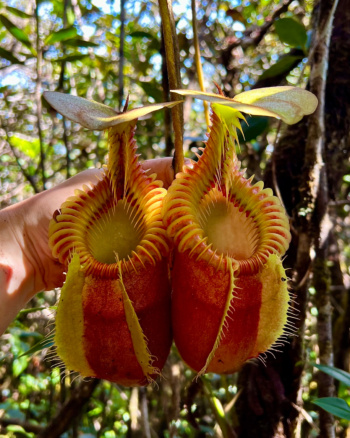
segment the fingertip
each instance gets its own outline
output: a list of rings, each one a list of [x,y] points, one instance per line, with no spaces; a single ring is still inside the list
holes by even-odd
[[[163,187],[167,189],[173,180],[174,178],[174,171],[172,165],[172,157],[166,157],[162,158],[158,158],[144,161],[141,165],[144,170],[150,173],[157,173],[157,178],[163,182]]]
[[[192,169],[194,165],[195,161],[191,160],[193,159],[185,158],[184,161],[184,165],[187,166],[187,167]]]
[[[163,187],[167,190],[175,178],[175,175],[173,163],[173,157],[165,157],[163,158],[158,158],[144,161],[141,165],[144,170],[153,173],[157,173],[157,178],[163,182]],[[189,159],[190,158],[185,158],[184,165],[190,168],[193,168],[193,160]]]

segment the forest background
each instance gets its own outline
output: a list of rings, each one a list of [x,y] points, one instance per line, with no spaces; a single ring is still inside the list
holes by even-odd
[[[177,34],[182,88],[199,89],[195,58],[197,34],[206,91],[215,92],[214,80],[230,98],[247,89],[288,84],[309,89],[318,96],[320,104],[315,114],[290,127],[263,117],[250,117],[240,140],[240,158],[249,175],[265,182],[283,201],[290,219],[293,239],[285,261],[298,316],[295,322],[298,332],[277,354],[266,356],[266,366],[257,361],[248,362],[239,374],[223,376],[209,374],[199,379],[182,363],[174,348],[164,370],[165,378],[155,387],[127,389],[105,381],[72,381],[68,371],[56,369],[46,357],[47,344],[39,344],[48,332],[59,290],[38,294],[19,315],[0,340],[0,436],[13,437],[187,437],[344,437],[349,436],[350,407],[349,374],[350,354],[349,247],[350,132],[350,0],[291,1],[261,0],[205,0],[197,3],[172,1]],[[156,1],[46,0],[10,0],[0,3],[0,207],[4,208],[51,187],[87,168],[103,165],[107,151],[107,142],[103,133],[86,130],[58,115],[41,96],[44,90],[62,91],[95,100],[121,110],[128,94],[131,107],[170,99],[169,85],[159,5]],[[173,155],[172,113],[166,110],[138,123],[136,135],[139,153],[145,158]],[[187,100],[184,104],[184,153],[193,159],[205,140],[206,125],[202,102]],[[314,403],[316,398],[334,397],[318,404],[333,412],[334,416]]]

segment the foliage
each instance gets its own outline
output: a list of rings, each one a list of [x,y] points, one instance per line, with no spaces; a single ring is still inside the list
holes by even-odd
[[[345,400],[333,397],[326,397],[313,400],[313,403],[321,407],[332,414],[346,420],[350,421],[350,408],[348,404]],[[347,372],[338,368],[325,365],[318,364],[314,364],[315,367],[336,379],[344,384],[347,390],[350,388],[350,373]]]
[[[95,100],[120,110],[129,94],[130,108],[167,100],[168,94],[158,5],[155,1],[125,3],[125,42],[120,46],[122,28],[119,2],[86,0],[54,0],[38,1],[10,0],[0,2],[0,205],[4,208],[54,186],[82,170],[102,165],[107,151],[106,137],[98,131],[89,131],[59,116],[42,98],[43,90],[62,91]],[[197,18],[202,63],[207,92],[215,92],[214,80],[230,98],[253,87],[283,84],[305,86],[309,78],[308,58],[313,34],[313,5],[309,2],[268,0],[254,1],[205,0],[198,5]],[[194,380],[194,373],[183,365],[174,347],[164,371],[165,379],[158,383],[159,387],[140,389],[122,388],[105,381],[99,383],[88,402],[82,406],[71,427],[63,436],[99,437],[136,436],[192,437],[215,436],[234,437],[241,417],[236,405],[244,389],[257,393],[253,383],[245,382],[243,390],[238,375],[219,376],[211,373],[200,380]],[[10,438],[17,436],[33,437],[40,433],[81,385],[67,370],[62,370],[47,357],[52,313],[59,291],[55,290],[38,294],[20,314],[0,340],[0,433]],[[339,398],[331,401],[321,398],[316,401],[318,385],[312,364],[320,358],[316,336],[318,311],[316,290],[309,284],[306,306],[306,326],[302,340],[305,351],[304,362],[292,365],[304,369],[301,385],[299,425],[304,437],[316,437],[319,414],[314,403],[349,420],[349,388],[344,371],[328,370],[333,377],[343,382],[338,388]],[[340,186],[333,195],[337,202],[332,205],[337,230],[338,254],[327,261],[329,268],[340,271],[341,282],[334,282],[333,304],[335,308],[334,331],[338,347],[342,345],[341,334],[347,323],[348,301],[336,288],[345,290],[343,278],[347,278],[349,269],[348,196],[350,188],[350,169],[348,165]],[[263,117],[249,117],[243,125],[244,136],[240,136],[240,158],[248,174],[261,181],[275,165],[271,158],[282,130],[279,123]],[[179,44],[183,88],[198,88],[194,58],[193,35],[189,2],[174,1],[174,8]],[[173,153],[164,133],[170,126],[165,112],[158,112],[138,124],[136,136],[140,155],[145,159]],[[194,160],[205,139],[206,127],[202,103],[186,101],[185,106],[184,154]],[[347,425],[346,421],[337,421],[337,434],[345,436]],[[293,151],[289,157],[288,170],[300,164]],[[251,411],[259,410],[251,396]],[[125,93],[118,87],[121,80]]]

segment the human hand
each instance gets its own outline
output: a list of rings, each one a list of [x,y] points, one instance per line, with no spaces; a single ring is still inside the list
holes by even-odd
[[[102,171],[101,169],[89,169],[75,176],[53,188],[32,197],[22,202],[0,211],[0,334],[3,332],[19,311],[36,293],[42,290],[50,290],[63,284],[65,267],[53,258],[48,243],[48,233],[49,225],[54,213],[68,197],[74,195],[74,190],[80,188],[85,184],[95,183]],[[143,169],[157,174],[157,178],[163,181],[164,187],[168,188],[174,177],[174,171],[172,167],[172,158],[160,158],[152,160],[148,160],[142,163]]]

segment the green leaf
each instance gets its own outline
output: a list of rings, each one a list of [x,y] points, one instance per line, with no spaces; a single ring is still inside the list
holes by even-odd
[[[14,425],[10,425],[6,426],[6,430],[15,434],[16,437],[22,437],[31,438],[35,435],[32,433],[30,433],[25,430],[22,426],[12,424]],[[13,436],[12,433],[11,436]]]
[[[161,88],[156,80],[153,80],[149,82],[139,82],[140,87],[143,89],[146,95],[152,97],[155,101],[156,102],[161,102],[163,99],[163,93]]]
[[[73,10],[71,6],[67,6],[69,7],[66,7],[66,11],[67,21],[68,25],[72,26],[74,23],[75,19],[75,15]]]
[[[128,34],[128,38],[129,36],[137,40],[138,39],[143,39],[145,38],[149,40],[147,43],[148,45],[148,49],[153,50],[159,51],[160,42],[157,37],[157,36],[152,34],[148,32],[140,31],[135,31]],[[130,53],[125,53],[125,55],[128,59],[130,57]]]
[[[14,425],[7,425],[6,430],[12,432],[16,432],[20,433],[25,432],[25,430],[22,426],[13,424]]]
[[[24,421],[26,417],[25,418],[25,414],[15,407],[11,408],[6,410],[6,415],[10,418],[14,418],[19,420],[20,421]],[[9,427],[8,425],[7,428]]]
[[[13,64],[22,64],[24,63],[17,58],[10,52],[0,47],[0,57],[9,61]]]
[[[267,117],[257,116],[249,118],[247,122],[243,121],[241,123],[242,129],[244,134],[244,138],[241,133],[242,132],[238,132],[238,138],[240,143],[249,142],[256,139],[260,135],[267,129],[269,122]]]
[[[63,43],[65,46],[78,47],[87,47],[85,48],[91,47],[96,48],[94,47],[99,47],[99,45],[95,43],[89,41],[85,41],[77,38],[75,39],[69,39],[63,42]]]
[[[156,39],[155,36],[148,32],[140,31],[135,31],[130,33],[129,32],[128,36],[136,38],[145,38],[152,39],[150,40]]]
[[[10,6],[6,6],[7,11],[18,17],[26,19],[34,17],[32,15],[28,14],[25,12],[16,8]]]
[[[335,379],[340,381],[350,388],[350,373],[347,372],[338,368],[326,365],[320,364],[314,364],[312,365],[327,374],[331,376]]]
[[[105,410],[105,406],[104,408],[103,404],[99,404],[101,405],[95,407],[95,408],[91,410],[87,413],[88,417],[98,416],[98,415]]]
[[[56,310],[57,307],[55,306],[50,306],[49,308],[47,307],[39,307],[26,309],[22,309],[18,314],[18,316],[20,316],[27,315],[27,314],[43,310],[48,309]]]
[[[295,66],[297,64],[302,61],[303,57],[301,56],[288,56],[288,55],[281,58],[273,65],[262,74],[259,79],[265,79],[277,76],[286,72],[288,72],[292,70]]]
[[[307,40],[307,33],[304,25],[292,18],[287,17],[280,19],[275,22],[275,29],[278,36],[281,42],[285,43],[293,47],[299,47],[304,48],[306,44]]]
[[[34,160],[39,156],[40,152],[40,146],[39,139],[28,139],[15,135],[11,135],[10,140],[11,144],[20,151],[29,157]]]
[[[343,400],[338,398],[332,397],[324,397],[326,398],[321,398],[313,400],[313,403],[320,407],[326,411],[336,416],[346,420],[350,421],[350,408],[348,404]]]
[[[30,41],[27,35],[23,30],[19,28],[13,23],[5,16],[2,14],[0,14],[0,21],[7,30],[19,41],[29,49],[30,49],[33,54],[36,55],[36,53],[30,42]]]
[[[89,54],[79,54],[75,55],[71,55],[56,59],[51,60],[51,62],[73,62],[82,60],[87,57],[89,57]]]
[[[43,335],[35,331],[26,331],[22,330],[19,335],[19,339],[22,341],[24,341],[27,343],[29,338],[40,340],[42,339]]]
[[[35,353],[44,349],[49,348],[54,345],[54,335],[49,335],[28,350],[17,357],[17,359],[19,359],[26,356],[31,356],[35,354]]]
[[[54,44],[54,43],[63,41],[68,40],[75,37],[77,35],[77,31],[76,28],[72,27],[67,27],[69,28],[64,28],[60,30],[49,35],[45,40],[45,44],[48,45]]]
[[[28,364],[28,358],[24,357],[19,357],[15,359],[14,360],[12,364],[12,371],[14,376],[17,377],[27,368]]]

